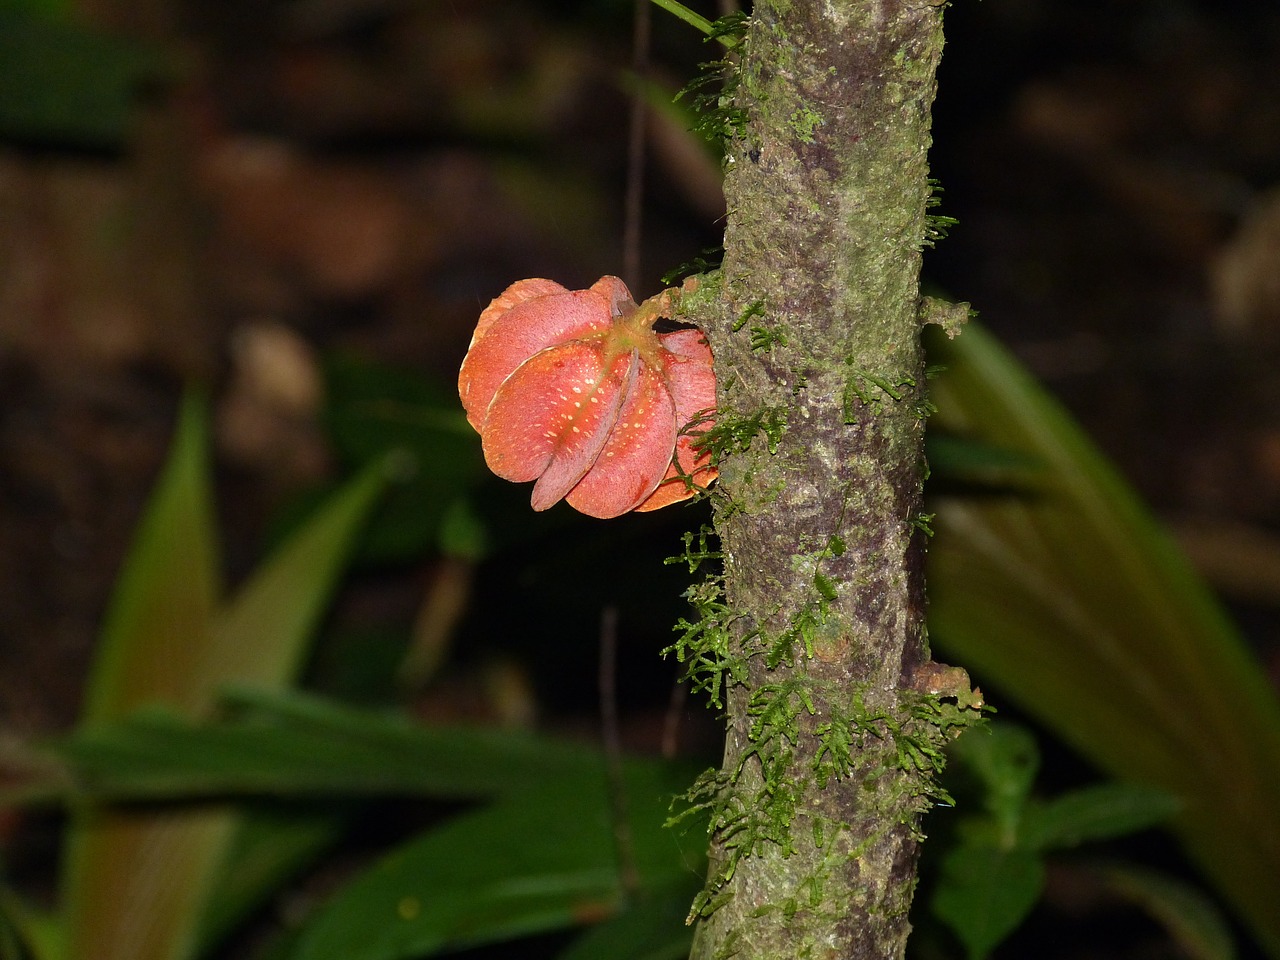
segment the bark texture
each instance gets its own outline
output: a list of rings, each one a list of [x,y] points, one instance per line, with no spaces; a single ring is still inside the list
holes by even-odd
[[[726,190],[729,212],[718,322],[709,328],[719,376],[721,422],[734,437],[722,458],[716,522],[725,560],[725,625],[745,672],[727,691],[728,737],[713,820],[712,875],[694,948],[695,958],[886,958],[903,956],[918,848],[919,820],[933,773],[918,761],[910,681],[925,663],[922,504],[925,392],[918,283],[922,248],[927,242],[929,114],[942,46],[941,5],[917,0],[759,0],[741,54],[735,105],[746,116],[731,145]]]

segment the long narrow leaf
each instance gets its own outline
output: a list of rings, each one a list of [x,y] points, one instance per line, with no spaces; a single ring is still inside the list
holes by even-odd
[[[55,750],[66,767],[56,772],[45,799],[75,802],[193,800],[215,797],[297,797],[405,794],[457,799],[482,799],[531,788],[565,775],[575,775],[599,765],[599,751],[587,745],[497,729],[431,727],[413,723],[402,715],[359,710],[300,694],[264,694],[241,691],[228,701],[236,705],[231,718],[197,724],[169,712],[145,711],[111,727],[74,736]]]
[[[277,687],[289,681],[309,631],[331,590],[333,579],[382,481],[374,468],[341,493],[283,547],[224,612],[217,609],[219,591],[209,474],[207,416],[201,398],[186,399],[172,453],[128,559],[104,629],[100,659],[91,677],[84,727],[90,731],[138,706],[157,703],[186,716],[199,716],[211,707],[222,684],[237,678]],[[219,809],[144,811],[89,810],[78,816],[70,835],[66,880],[67,960],[186,960],[196,949],[201,915],[236,822]]]
[[[203,398],[192,394],[183,401],[173,446],[120,575],[102,629],[82,720],[87,725],[118,719],[142,704],[160,702],[179,707],[193,702],[197,670],[207,646],[206,631],[221,594],[220,559],[215,535],[208,451],[208,424]]]
[[[403,960],[603,919],[621,909],[624,894],[603,762],[593,769],[557,779],[537,789],[512,796],[482,810],[455,819],[396,850],[352,882],[306,927],[291,960]],[[684,888],[690,895],[701,881],[703,836],[699,830],[684,838],[664,826],[670,797],[687,783],[692,771],[654,762],[633,761],[627,766],[626,787],[630,811],[630,851],[642,890],[650,894]]]
[[[1045,723],[1089,759],[1119,778],[1164,788],[1184,804],[1174,824],[1187,848],[1236,907],[1272,955],[1280,958],[1280,820],[1274,809],[1280,790],[1280,704],[1224,615],[1171,542],[1070,418],[981,327],[971,324],[957,340],[936,343],[931,358],[947,368],[936,384],[937,426],[955,435],[1011,451],[1038,465],[1017,477],[1018,491],[939,499],[936,541],[930,550],[931,630],[940,647],[1008,698]]]
[[[290,537],[218,613],[211,624],[211,642],[201,670],[211,700],[230,683],[249,682],[261,688],[280,690],[293,681],[315,628],[362,527],[384,487],[387,471],[385,463],[377,460],[324,503],[308,521]],[[217,867],[203,894],[201,916],[191,918],[196,943],[203,945],[234,925],[270,892],[275,881],[295,868],[326,841],[325,823],[313,824],[311,830],[293,834],[294,843],[287,850],[268,838],[262,847],[253,842],[261,833],[261,824],[228,818],[228,831],[216,852],[210,852],[210,867]],[[246,863],[265,858],[271,869],[246,869]],[[327,747],[318,743],[313,747],[322,755]]]
[[[324,503],[311,518],[284,543],[211,621],[211,640],[198,671],[206,705],[230,682],[278,689],[292,682],[313,630],[330,597],[336,581],[347,560],[357,534],[386,482],[387,466],[377,460]]]
[[[1114,864],[1101,870],[1109,888],[1137,904],[1164,926],[1181,948],[1181,954],[1193,960],[1235,960],[1235,947],[1229,925],[1214,903],[1200,891],[1172,877],[1122,864]]]
[[[119,579],[105,622],[96,665],[90,677],[84,723],[89,728],[117,718],[141,704],[160,701],[179,709],[192,703],[199,689],[197,670],[209,641],[208,628],[220,591],[208,462],[208,424],[202,399],[191,395],[184,401],[172,450]],[[191,917],[198,911],[211,860],[227,828],[205,811],[188,811],[152,818],[101,811],[86,811],[76,817],[69,835],[64,895],[68,960],[172,960],[190,949]]]

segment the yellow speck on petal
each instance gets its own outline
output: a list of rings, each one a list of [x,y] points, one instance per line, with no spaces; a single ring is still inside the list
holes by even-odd
[[[396,908],[398,916],[403,920],[408,921],[415,919],[421,913],[421,902],[417,897],[407,896],[399,900]]]

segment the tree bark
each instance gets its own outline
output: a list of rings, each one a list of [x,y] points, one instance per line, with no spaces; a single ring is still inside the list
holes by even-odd
[[[928,657],[924,627],[922,482],[925,391],[918,281],[922,248],[929,242],[927,153],[935,74],[943,45],[941,4],[917,0],[757,0],[740,53],[725,188],[729,213],[716,321],[708,326],[720,384],[716,442],[721,458],[715,518],[724,558],[723,584],[703,597],[703,634],[724,633],[720,657],[729,727],[723,768],[694,798],[712,813],[711,876],[694,912],[700,916],[694,958],[882,958],[903,956],[920,837],[919,822],[940,763],[940,740],[919,685]]]

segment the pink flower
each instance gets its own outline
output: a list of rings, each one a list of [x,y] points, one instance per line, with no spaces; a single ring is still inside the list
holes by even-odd
[[[696,437],[712,425],[708,418],[716,401],[711,352],[702,333],[692,328],[657,334],[652,324],[672,311],[672,290],[665,291],[637,307],[622,280],[607,275],[585,290],[571,291],[550,280],[530,279],[514,282],[482,312],[459,375],[459,393],[469,421],[481,435],[486,462],[498,477],[517,482],[535,480],[531,501],[534,510],[545,510],[563,498],[580,512],[607,519],[632,510],[646,511],[690,498],[717,477],[708,452],[693,450]]]

